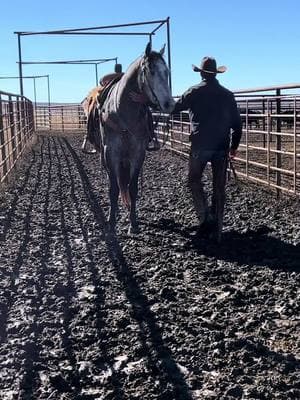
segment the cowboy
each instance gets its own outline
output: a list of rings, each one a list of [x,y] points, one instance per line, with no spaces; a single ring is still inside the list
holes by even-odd
[[[107,74],[101,78],[100,82],[99,83],[102,88],[106,87],[107,85],[113,81],[116,81],[120,79],[124,74],[124,72],[122,72],[122,65],[120,64],[115,64],[114,72],[112,73]]]
[[[188,179],[196,212],[200,223],[198,234],[212,234],[219,243],[223,225],[223,218],[225,198],[226,172],[228,163],[228,155],[232,160],[235,156],[242,134],[242,125],[236,102],[232,92],[220,85],[215,76],[219,73],[223,73],[228,69],[224,66],[217,67],[216,60],[210,57],[204,57],[199,67],[192,65],[193,70],[200,73],[202,79],[201,83],[190,88],[180,97],[175,106],[173,114],[188,109],[192,128],[190,139],[191,145]],[[208,162],[211,163],[213,179],[213,191],[210,209],[208,206],[207,197],[203,188],[202,177],[205,168]]]

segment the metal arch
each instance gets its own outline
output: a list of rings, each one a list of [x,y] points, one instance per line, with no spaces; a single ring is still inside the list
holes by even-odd
[[[168,65],[170,73],[169,76],[169,85],[172,92],[171,62],[170,35],[170,17],[165,18],[167,19],[162,20],[158,20],[112,25],[99,26],[95,27],[81,28],[68,29],[58,30],[44,31],[32,32],[16,31],[13,33],[17,34],[18,40],[18,56],[20,91],[21,95],[23,95],[23,74],[22,67],[24,63],[22,60],[21,36],[40,35],[123,35],[148,36],[151,43],[152,41],[152,36],[160,29],[166,24],[167,30],[167,49]],[[106,29],[110,29],[128,27],[133,27],[149,25],[154,25],[155,23],[156,27],[149,32],[99,32],[99,30]],[[96,73],[96,80],[97,78],[97,65],[95,65]]]
[[[36,98],[36,79],[43,78],[47,78],[47,90],[48,104],[50,107],[50,83],[49,76],[48,74],[46,75],[39,75],[23,76],[23,79],[31,79],[33,80],[34,92],[34,100],[35,108],[37,103]],[[0,80],[19,79],[19,76],[0,76]]]
[[[95,66],[96,86],[98,83],[98,65],[106,62],[115,61],[116,64],[118,60],[118,56],[113,58],[94,59],[78,60],[69,60],[49,61],[22,61],[22,65],[40,64],[44,64],[49,65],[49,64],[56,65],[93,65]]]

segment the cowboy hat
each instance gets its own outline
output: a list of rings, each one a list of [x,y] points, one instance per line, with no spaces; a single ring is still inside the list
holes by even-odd
[[[203,72],[211,74],[224,73],[227,69],[227,67],[225,66],[221,66],[217,67],[215,58],[210,57],[204,57],[202,60],[201,65],[198,67],[194,65],[192,65],[193,70],[196,72]]]

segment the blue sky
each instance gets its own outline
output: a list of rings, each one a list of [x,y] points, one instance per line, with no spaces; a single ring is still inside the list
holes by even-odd
[[[150,0],[76,1],[52,0],[47,2],[28,0],[15,0],[11,3],[6,1],[1,3],[0,26],[0,47],[1,51],[0,76],[17,75],[17,38],[13,31],[34,31],[86,27],[165,19],[170,16],[173,94],[178,95],[199,81],[199,74],[192,72],[191,64],[199,64],[204,55],[215,56],[219,65],[227,65],[228,71],[220,77],[220,82],[231,89],[255,87],[300,82],[300,53],[299,49],[300,37],[300,0],[253,0],[246,2],[239,0],[193,0],[177,1]],[[69,36],[29,36],[22,38],[23,61],[39,60],[44,61],[71,59],[89,59],[118,57],[124,69],[143,52],[148,37],[94,36],[89,37]],[[24,66],[24,75],[50,75],[51,97],[54,102],[80,102],[95,81],[94,66],[36,66]],[[18,81],[0,81],[0,90],[19,93]],[[42,79],[37,82],[37,101],[46,101],[46,80]],[[153,47],[158,50],[166,41],[166,30],[162,29],[153,41]],[[29,98],[33,98],[33,82],[29,80],[25,82],[25,93]],[[110,72],[113,68],[113,62],[100,66],[99,75]],[[149,30],[145,26],[142,31]]]

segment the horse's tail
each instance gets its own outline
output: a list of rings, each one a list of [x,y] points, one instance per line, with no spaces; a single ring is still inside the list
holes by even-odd
[[[121,161],[119,165],[118,178],[118,183],[120,191],[121,199],[124,205],[129,209],[130,209],[131,204],[131,200],[129,191],[130,175],[130,165],[128,161]]]

